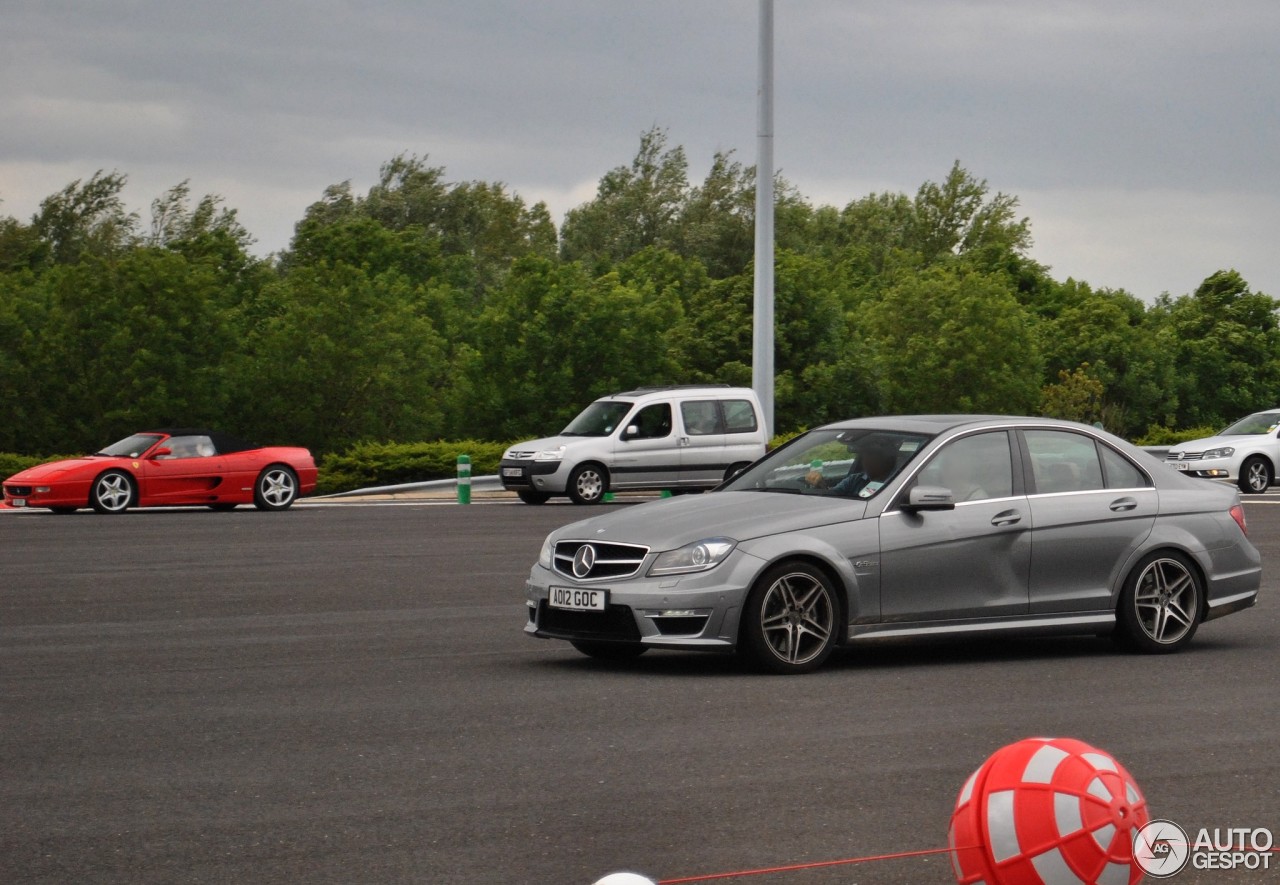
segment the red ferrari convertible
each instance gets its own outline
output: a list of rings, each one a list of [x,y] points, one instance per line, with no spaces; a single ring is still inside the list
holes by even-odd
[[[61,514],[88,506],[100,513],[122,513],[131,507],[202,505],[218,510],[230,510],[240,504],[253,504],[261,510],[285,510],[300,496],[315,490],[318,470],[308,449],[297,447],[259,447],[223,433],[208,430],[171,428],[134,434],[88,457],[46,463],[20,472],[6,479],[2,487],[6,506],[47,508]]]

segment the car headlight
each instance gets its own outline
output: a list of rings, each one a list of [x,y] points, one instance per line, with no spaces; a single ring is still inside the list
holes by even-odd
[[[735,547],[737,542],[731,539],[722,537],[701,540],[677,549],[661,553],[649,570],[648,575],[653,576],[700,572],[710,570],[725,560]]]
[[[1221,447],[1205,451],[1202,455],[1202,459],[1213,459],[1231,457],[1235,451],[1233,447]]]
[[[544,450],[539,451],[534,454],[533,459],[537,461],[557,461],[562,460],[566,447],[562,445],[554,449]]]
[[[550,535],[548,535],[543,544],[538,556],[538,564],[544,568],[551,570],[553,550],[553,543]]]

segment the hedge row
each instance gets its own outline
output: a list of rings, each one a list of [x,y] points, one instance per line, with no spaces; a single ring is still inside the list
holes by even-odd
[[[358,489],[453,478],[457,476],[457,459],[464,454],[470,456],[472,476],[496,474],[507,444],[469,440],[408,443],[359,443],[344,451],[323,457],[320,461],[320,472],[317,495]]]

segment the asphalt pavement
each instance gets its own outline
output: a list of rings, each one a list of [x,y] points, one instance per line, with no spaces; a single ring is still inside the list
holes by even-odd
[[[371,882],[589,885],[608,873],[628,868],[662,880],[945,848],[952,805],[966,777],[1000,746],[1030,736],[1076,737],[1116,755],[1144,790],[1153,815],[1199,827],[1280,827],[1280,653],[1276,641],[1280,495],[1248,500],[1251,535],[1267,566],[1257,608],[1204,625],[1188,651],[1163,658],[1124,654],[1094,638],[892,645],[843,655],[815,674],[794,678],[752,674],[727,657],[656,651],[623,666],[595,663],[563,644],[524,637],[523,580],[546,532],[588,513],[569,504],[521,505],[499,495],[462,507],[443,497],[393,496],[304,501],[285,513],[142,510],[116,516],[0,513],[0,882]],[[721,880],[780,885],[954,882],[946,855],[933,854]],[[1187,871],[1177,884],[1280,881],[1280,856],[1271,874]]]

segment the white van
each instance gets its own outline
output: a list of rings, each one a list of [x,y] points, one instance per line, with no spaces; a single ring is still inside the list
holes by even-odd
[[[521,443],[508,449],[501,458],[500,475],[504,488],[517,492],[524,502],[538,505],[553,496],[566,495],[579,505],[601,502],[606,492],[620,490],[700,490],[715,487],[731,475],[765,454],[768,442],[758,399],[752,389],[723,386],[679,386],[640,389],[599,398],[582,411],[558,436]]]

